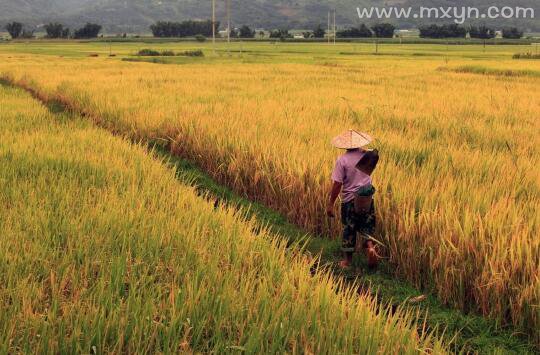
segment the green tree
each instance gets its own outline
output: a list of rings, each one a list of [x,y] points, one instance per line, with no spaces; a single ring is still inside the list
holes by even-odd
[[[503,29],[502,33],[502,37],[504,38],[511,39],[518,39],[522,38],[524,33],[522,31],[515,27],[511,27],[513,28],[507,28]]]
[[[96,38],[101,30],[102,27],[100,25],[91,23],[87,23],[83,28],[77,29],[74,33],[74,37],[77,38],[81,39],[88,38]]]
[[[287,38],[292,38],[292,36],[287,29],[280,29],[272,31],[271,30],[270,37],[271,38],[278,38],[283,40]]]
[[[433,25],[421,26],[419,28],[421,38],[466,38],[467,30],[463,27],[456,24],[446,24],[442,25],[432,24]]]
[[[46,31],[48,39],[49,38],[65,38],[69,37],[69,32],[70,32],[69,28],[64,28],[63,24],[57,23],[50,23],[44,26],[44,27]]]
[[[199,34],[208,37],[212,36],[213,32],[212,29],[213,25],[211,20],[201,21],[197,21],[187,20],[189,21],[177,22],[160,21],[150,26],[152,32],[154,37],[192,37]],[[220,23],[216,22],[214,27],[218,30]]]
[[[486,39],[491,39],[495,37],[495,30],[484,25],[478,26],[480,27],[472,26],[470,27],[469,32],[471,38]]]
[[[354,27],[340,31],[337,34],[338,37],[343,38],[369,38],[373,36],[373,34],[371,30],[364,24],[357,28]]]
[[[252,30],[249,26],[245,25],[241,27],[239,31],[239,37],[242,38],[254,38],[255,36],[255,31]]]
[[[382,24],[377,24],[371,27],[371,31],[372,30],[375,37],[380,38],[393,38],[395,29],[395,26],[391,24],[387,23],[380,23]]]
[[[358,37],[361,38],[369,38],[373,36],[373,32],[364,24],[360,24],[362,25],[358,28]]]
[[[23,24],[18,22],[11,22],[13,23],[8,23],[5,27],[5,28],[13,39],[19,38],[21,35],[23,31]]]
[[[324,38],[326,33],[326,32],[322,27],[320,24],[313,30],[313,37],[316,38]]]

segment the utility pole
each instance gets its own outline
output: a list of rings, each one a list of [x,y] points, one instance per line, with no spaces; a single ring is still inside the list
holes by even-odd
[[[330,25],[330,10],[328,13],[328,22],[327,35],[327,39],[329,45],[330,43],[330,36],[331,32]]]
[[[227,12],[228,31],[228,43],[230,43],[231,24],[230,13],[230,0],[226,0]]]
[[[212,38],[214,50],[215,51],[216,32],[216,27],[215,8],[215,0],[212,0]]]
[[[334,9],[334,14],[333,18],[334,22],[334,46],[336,43],[337,32],[336,19],[336,9]]]

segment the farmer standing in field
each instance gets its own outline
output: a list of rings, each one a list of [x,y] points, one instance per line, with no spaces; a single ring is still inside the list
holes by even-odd
[[[348,130],[332,140],[333,146],[340,149],[346,149],[345,153],[337,159],[332,175],[333,183],[327,207],[327,213],[328,217],[334,217],[334,205],[341,192],[341,219],[343,226],[342,245],[343,259],[340,263],[340,267],[345,268],[350,267],[357,243],[357,234],[360,233],[363,240],[363,247],[366,252],[369,267],[375,267],[378,261],[378,257],[372,237],[375,229],[375,212],[373,200],[374,189],[372,185],[371,174],[377,165],[379,158],[377,151],[369,151],[362,149],[374,140],[368,134],[352,130]]]

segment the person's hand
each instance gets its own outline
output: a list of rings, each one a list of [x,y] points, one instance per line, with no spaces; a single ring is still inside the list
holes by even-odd
[[[329,205],[328,205],[326,209],[326,213],[328,217],[333,218],[335,217],[334,209],[333,206]]]

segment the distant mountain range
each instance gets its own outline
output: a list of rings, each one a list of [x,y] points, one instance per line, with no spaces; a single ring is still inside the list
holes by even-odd
[[[421,7],[476,6],[482,9],[492,6],[520,6],[534,8],[536,19],[513,19],[477,20],[466,23],[487,24],[499,28],[513,26],[529,31],[540,31],[540,0],[338,0],[325,1],[321,0],[231,0],[232,23],[236,26],[247,24],[253,27],[270,29],[279,28],[310,28],[320,24],[326,27],[328,11],[336,9],[339,28],[361,23],[390,22],[401,28],[409,28],[416,27],[420,24],[441,23],[445,20],[419,20],[409,19],[359,20],[356,7],[383,6],[404,6]],[[102,24],[107,32],[113,33],[128,32],[144,33],[149,32],[148,25],[160,20],[180,21],[190,19],[209,19],[211,15],[211,0],[0,0],[0,25],[15,20],[23,22],[30,27],[53,21],[58,21],[72,27],[81,25],[88,21]],[[216,0],[218,20],[225,24],[225,0]]]

